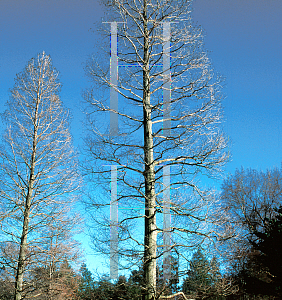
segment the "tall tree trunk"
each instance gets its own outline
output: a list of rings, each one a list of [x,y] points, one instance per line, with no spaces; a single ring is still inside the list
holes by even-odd
[[[145,293],[143,297],[144,300],[150,300],[155,299],[156,287],[156,241],[157,237],[156,224],[156,213],[155,178],[153,154],[153,145],[152,124],[151,115],[150,92],[149,63],[149,34],[147,26],[147,0],[144,0],[144,8],[143,12],[144,24],[144,50],[143,83],[143,111],[144,133],[144,149],[145,169],[144,173],[145,185],[145,225],[144,248],[144,273]]]
[[[15,286],[15,295],[14,300],[18,300],[22,299],[23,279],[25,264],[26,255],[27,247],[27,238],[29,223],[30,208],[32,191],[28,193],[25,204],[24,219],[22,233],[21,239],[19,256],[18,261],[17,272]]]
[[[38,113],[40,98],[40,83],[39,85],[37,95],[35,111],[34,122],[33,143],[33,147],[31,156],[30,169],[30,173],[29,177],[27,194],[25,204],[24,217],[22,231],[18,261],[17,271],[15,285],[15,291],[14,300],[21,300],[22,298],[23,283],[25,264],[26,260],[27,244],[28,246],[27,240],[29,225],[29,220],[31,204],[33,190],[34,182],[35,161],[36,157],[37,135],[37,129],[38,131],[37,125]]]

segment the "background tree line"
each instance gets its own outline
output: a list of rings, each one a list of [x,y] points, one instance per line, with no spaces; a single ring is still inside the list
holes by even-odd
[[[195,299],[281,299],[281,271],[282,209],[281,205],[282,181],[282,172],[279,168],[263,172],[249,169],[247,170],[241,169],[224,181],[221,194],[222,204],[230,218],[228,226],[235,226],[234,235],[229,240],[220,242],[217,246],[221,251],[218,255],[212,257],[209,251],[199,248],[195,251],[190,259],[186,270],[182,270],[185,274],[183,282],[178,276],[180,271],[176,258],[172,270],[173,276],[170,285],[166,285],[164,295],[183,291],[186,296]],[[97,279],[97,274],[92,274],[84,263],[79,271],[75,271],[65,255],[65,259],[54,267],[52,279],[49,275],[48,267],[36,267],[30,270],[31,277],[27,280],[33,288],[27,295],[27,299],[125,299],[142,299],[143,269],[133,270],[128,277],[121,276],[115,281],[104,275]],[[1,299],[13,299],[14,295],[13,280],[2,266],[0,291]],[[157,270],[157,285],[159,290],[164,287],[162,280],[162,268],[160,265]],[[229,255],[225,255],[225,251],[229,252]]]

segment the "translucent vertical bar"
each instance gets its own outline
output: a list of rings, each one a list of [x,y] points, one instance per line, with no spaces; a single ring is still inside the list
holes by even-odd
[[[111,193],[110,214],[110,248],[110,275],[111,279],[117,279],[118,277],[118,211],[117,190],[117,166],[111,166]]]
[[[111,22],[111,48],[110,69],[110,82],[111,86],[110,95],[110,109],[117,111],[118,111],[118,91],[116,90],[118,83],[118,51],[117,44],[118,46],[117,29],[117,22]],[[118,114],[112,111],[110,113],[110,135],[117,135],[118,133]]]
[[[170,279],[171,275],[170,249],[171,245],[170,246],[171,232],[171,226],[170,205],[170,166],[164,166],[163,171],[163,184],[164,188],[163,195],[163,247],[164,251],[163,260],[163,271],[164,279],[165,281]]]
[[[170,42],[171,32],[170,23],[168,22],[164,22],[163,25],[163,81],[164,79],[163,86],[163,132],[165,136],[169,136],[171,132],[171,117],[170,112],[171,84],[170,59]]]

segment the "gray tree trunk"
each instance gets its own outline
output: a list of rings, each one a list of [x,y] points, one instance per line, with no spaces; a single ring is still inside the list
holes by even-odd
[[[145,169],[144,175],[145,183],[145,220],[144,253],[144,272],[145,294],[143,298],[145,300],[150,300],[155,299],[156,287],[156,242],[157,238],[156,223],[156,213],[155,178],[153,152],[153,145],[152,124],[151,115],[150,92],[149,61],[149,34],[147,26],[147,1],[145,0],[144,5],[143,18],[144,16],[144,48],[143,91],[143,105],[144,139],[144,147]]]

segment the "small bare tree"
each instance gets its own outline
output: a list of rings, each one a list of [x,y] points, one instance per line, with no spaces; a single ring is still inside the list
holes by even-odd
[[[95,56],[87,62],[86,71],[94,85],[84,95],[89,133],[85,140],[87,155],[85,170],[100,191],[102,183],[106,184],[107,193],[110,179],[117,178],[118,188],[117,201],[120,208],[118,221],[120,254],[128,257],[131,263],[137,258],[137,264],[144,265],[144,299],[149,300],[158,298],[156,288],[156,259],[174,249],[181,255],[185,247],[191,247],[200,242],[214,232],[210,225],[210,211],[216,207],[211,205],[212,193],[204,189],[197,181],[197,177],[202,174],[211,175],[219,171],[228,156],[224,153],[225,139],[218,126],[221,121],[220,92],[219,79],[214,76],[207,56],[202,47],[202,31],[192,26],[190,14],[191,0],[172,1],[138,0],[106,1],[110,11],[106,26],[111,27],[111,53],[104,49],[103,56]],[[95,216],[99,228],[112,228],[117,225],[101,217],[101,209]],[[96,245],[103,252],[109,244],[109,232],[108,230],[104,241],[101,234],[95,236]],[[171,216],[172,225],[156,226],[159,213]],[[110,205],[101,195],[93,203],[92,207],[102,209]],[[164,243],[156,238],[159,231],[164,233]],[[163,183],[164,178],[169,178],[169,184]],[[143,226],[145,232],[141,234],[139,226]],[[117,107],[117,94],[121,100]],[[113,45],[118,37],[118,46]],[[108,59],[111,54],[111,69]],[[111,96],[109,105],[107,94]],[[161,200],[165,194],[166,200]]]
[[[75,232],[74,227],[77,227],[77,220],[67,215],[67,211],[63,210],[61,214],[57,214],[57,220],[59,220],[46,225],[46,228],[42,228],[41,238],[44,230],[44,238],[40,239],[38,244],[34,239],[31,246],[26,253],[25,272],[25,279],[22,297],[26,299],[32,299],[36,296],[47,300],[58,299],[62,296],[66,289],[70,289],[66,285],[65,281],[67,282],[69,278],[75,279],[72,274],[68,274],[68,272],[61,272],[61,268],[66,261],[72,265],[78,265],[80,257],[79,243],[72,238]],[[18,252],[17,244],[10,241],[4,242],[0,242],[0,251],[1,255],[0,262],[2,269],[0,276],[2,275],[8,285],[14,284],[15,272],[17,268]]]
[[[77,186],[76,163],[75,156],[71,146],[71,138],[68,128],[68,113],[63,107],[59,96],[60,84],[58,78],[58,72],[53,68],[50,57],[43,52],[29,61],[23,72],[17,75],[10,99],[6,105],[7,109],[2,115],[7,127],[0,153],[0,181],[1,211],[5,212],[1,221],[1,245],[10,244],[16,249],[17,257],[11,257],[10,264],[15,270],[15,300],[21,299],[25,288],[24,275],[28,270],[30,263],[44,251],[44,245],[49,244],[52,224],[63,225],[66,209],[71,201],[71,194]]]
[[[65,299],[63,294],[68,290],[74,292],[76,284],[78,280],[74,274],[74,270],[68,266],[75,264],[78,265],[80,256],[79,245],[80,244],[73,239],[74,227],[78,222],[65,214],[58,217],[59,221],[48,225],[45,231],[45,235],[46,239],[44,243],[38,246],[37,252],[33,257],[28,272],[28,282],[30,286],[26,288],[25,294],[25,298],[32,299],[36,296],[43,300]],[[72,283],[68,287],[68,282]]]

